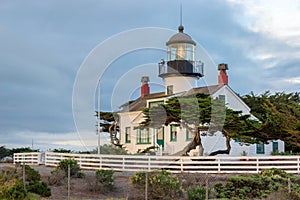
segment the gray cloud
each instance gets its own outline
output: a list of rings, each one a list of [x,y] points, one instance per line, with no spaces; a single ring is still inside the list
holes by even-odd
[[[113,35],[132,28],[143,27],[159,27],[176,29],[179,23],[179,6],[181,1],[135,1],[110,1],[106,0],[100,1],[93,0],[83,1],[66,0],[42,1],[30,0],[32,1],[1,1],[0,7],[0,136],[9,137],[9,141],[0,140],[0,145],[9,144],[22,144],[18,139],[18,133],[26,131],[40,133],[58,134],[60,135],[75,131],[72,115],[72,90],[77,71],[87,55],[96,45]],[[299,84],[288,84],[281,78],[299,77],[299,58],[299,48],[290,46],[278,40],[247,30],[238,18],[243,11],[240,7],[234,6],[226,1],[216,0],[210,2],[196,1],[183,2],[183,23],[185,27],[185,31],[201,44],[216,63],[227,62],[230,67],[230,85],[237,92],[243,94],[253,91],[278,90],[299,91]],[[102,99],[110,99],[113,85],[121,75],[132,67],[150,62],[158,62],[164,54],[144,52],[126,55],[114,62],[103,81],[105,86],[102,90]],[[102,104],[102,110],[110,110],[110,100]],[[269,54],[273,57],[266,59],[260,59],[259,56]],[[274,64],[271,69],[265,67]],[[114,72],[113,78],[108,76]]]

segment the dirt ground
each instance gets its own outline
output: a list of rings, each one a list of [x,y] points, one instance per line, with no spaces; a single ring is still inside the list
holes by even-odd
[[[98,199],[103,200],[119,200],[132,199],[137,200],[144,199],[144,194],[139,191],[133,187],[130,183],[130,177],[136,173],[134,172],[114,172],[114,188],[111,192],[104,191],[100,188],[95,188],[95,171],[82,170],[85,174],[84,178],[71,178],[70,199],[74,200],[85,199],[94,200]],[[34,169],[38,171],[41,175],[41,180],[49,184],[51,191],[51,197],[47,198],[41,198],[44,200],[65,200],[68,196],[67,181],[66,177],[60,184],[50,184],[49,178],[53,177],[50,172],[56,168],[46,167],[41,165],[39,166],[30,166]],[[177,177],[181,180],[183,188],[196,183],[198,185],[205,185],[207,178],[210,187],[212,188],[215,183],[221,181],[221,182],[226,181],[229,175],[221,175],[191,174],[177,174]],[[0,163],[0,170],[9,167],[16,167],[12,164],[6,164]],[[187,199],[184,196],[180,199]]]
[[[118,199],[131,199],[133,193],[132,192],[134,188],[131,189],[129,177],[135,173],[121,172],[114,172],[114,187],[113,191],[109,192],[97,191],[93,191],[93,182],[95,179],[95,171],[90,171],[84,170],[85,178],[71,178],[70,183],[71,183],[70,194],[70,199],[75,200],[79,199],[102,200],[111,199],[109,200]],[[47,199],[52,200],[65,200],[68,196],[67,181],[65,178],[60,185],[50,185],[51,191],[51,197],[47,198],[41,198],[47,200]],[[30,166],[34,169],[38,171],[41,175],[41,180],[48,183],[49,176],[51,176],[51,172],[54,168],[44,166],[40,165],[41,166]],[[10,167],[16,167],[12,164],[0,164],[0,174],[3,169]]]
[[[112,191],[108,192],[100,188],[95,187],[95,171],[84,170],[85,178],[71,178],[70,199],[75,200],[119,200],[131,199],[136,200],[144,199],[144,191],[139,191],[133,187],[130,183],[130,177],[136,173],[134,172],[114,172],[114,188]],[[225,183],[228,178],[229,177],[237,174],[194,174],[185,173],[181,174],[177,174],[177,176],[181,182],[184,189],[191,185],[204,185],[208,184],[208,188],[212,188],[216,183],[221,182]],[[50,178],[54,176],[50,173],[55,169],[41,165],[39,166],[30,166],[36,170],[40,172],[42,181],[48,182],[51,189],[51,197],[47,198],[40,198],[43,200],[64,200],[68,198],[67,178],[63,179],[60,184],[50,184]],[[268,200],[287,199],[285,198],[278,198],[280,195],[281,197],[286,196],[283,194],[275,193],[264,199]],[[4,168],[15,167],[15,165],[6,163],[0,163],[0,174]],[[179,199],[187,199],[186,195]],[[209,198],[215,198],[212,193]]]

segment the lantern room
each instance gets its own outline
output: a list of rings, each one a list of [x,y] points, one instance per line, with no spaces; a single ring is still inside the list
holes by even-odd
[[[194,61],[195,48],[196,44],[188,34],[183,33],[183,26],[179,26],[178,30],[180,32],[171,37],[169,41],[166,43],[167,47],[167,55],[168,61],[177,60],[183,60]]]
[[[176,75],[185,76],[191,76],[199,78],[203,76],[203,63],[200,61],[195,62],[195,48],[196,44],[191,37],[187,34],[183,32],[184,28],[181,24],[178,28],[179,32],[172,36],[166,44],[167,46],[167,60],[166,67],[163,59],[159,66],[159,76],[163,78],[167,76],[172,76]]]

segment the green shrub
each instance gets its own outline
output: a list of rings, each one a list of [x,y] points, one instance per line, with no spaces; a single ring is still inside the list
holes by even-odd
[[[16,177],[13,178],[13,179],[5,181],[6,182],[1,182],[0,187],[0,199],[25,199],[27,195],[26,191],[24,189],[23,183]]]
[[[172,175],[168,172],[164,170],[160,171],[148,172],[148,198],[151,199],[173,199],[182,195],[182,186],[177,177]],[[144,172],[139,172],[130,178],[132,184],[139,190],[140,190],[140,193],[144,193],[145,189],[146,173]]]
[[[294,198],[295,199],[300,199],[300,185],[298,184],[292,183],[291,188],[291,194]]]
[[[293,175],[289,174],[286,172],[280,169],[274,168],[270,168],[272,169],[263,169],[260,174],[261,174],[261,176],[265,177],[269,177],[275,179],[280,179],[295,178]]]
[[[214,186],[216,193],[216,198],[226,198],[249,199],[254,199],[266,197],[270,195],[271,193],[283,190],[285,188],[287,188],[288,178],[294,181],[297,179],[296,177],[283,171],[283,170],[272,168],[274,169],[268,169],[262,170],[261,174],[256,174],[249,176],[242,175],[238,176],[233,176],[228,179],[225,185],[219,183]],[[295,195],[297,190],[295,187]]]
[[[31,182],[36,182],[40,181],[40,177],[41,179],[39,172],[30,167],[31,166],[25,165],[25,171],[26,177],[26,181]],[[24,165],[23,166],[24,168]]]
[[[203,186],[195,187],[197,186],[191,186],[187,188],[187,192],[188,200],[205,200],[206,198],[206,188]],[[210,189],[209,192],[210,194]]]
[[[23,170],[24,168],[19,168],[19,171],[15,168],[8,168],[10,169],[3,170],[1,175],[0,173],[0,199],[25,199],[29,198],[27,193],[24,189],[23,181],[22,180]],[[29,166],[27,165],[22,166],[25,167],[26,183],[26,187],[27,191],[41,195],[42,197],[46,197],[51,196],[51,191],[47,184],[48,183],[41,182],[40,180],[40,176],[39,172],[33,169]]]
[[[72,159],[64,159],[66,160],[61,160],[58,165],[57,168],[58,169],[63,170],[65,172],[65,176],[68,176],[68,166],[70,166],[70,176],[72,177],[76,177],[81,178],[85,175],[80,171],[80,166],[78,164],[76,160]]]
[[[25,165],[25,167],[26,181],[30,183],[26,186],[27,191],[30,192],[40,195],[43,197],[47,197],[51,196],[51,189],[49,188],[47,183],[39,181],[41,180],[41,177],[38,171],[34,170],[34,169],[27,165]]]
[[[104,189],[108,189],[109,190],[113,189],[114,178],[113,177],[114,172],[111,170],[97,170],[96,173],[97,184],[100,184]]]
[[[23,199],[25,198],[27,194],[25,190],[24,189],[23,183],[19,178],[17,174],[17,170],[14,168],[7,168],[9,169],[2,170],[2,171],[0,174],[0,199]]]
[[[33,182],[29,183],[28,188],[27,186],[27,191],[30,192],[37,194],[43,197],[47,197],[51,196],[51,190],[48,186],[47,183],[38,181],[39,182]]]

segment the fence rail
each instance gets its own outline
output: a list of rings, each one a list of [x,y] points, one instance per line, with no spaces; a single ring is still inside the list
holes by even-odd
[[[36,152],[32,152],[28,153],[14,153],[14,164],[19,163],[23,163],[33,165],[37,165],[42,164],[42,153]]]
[[[47,166],[57,166],[61,160],[71,158],[76,160],[80,166],[81,169],[88,169],[92,170],[103,169],[108,169],[118,171],[150,171],[158,169],[164,169],[169,170],[175,173],[185,172],[194,173],[259,173],[262,169],[273,168],[278,168],[284,170],[289,173],[300,174],[300,156],[218,156],[196,157],[185,157],[163,156],[145,156],[123,155],[109,155],[87,154],[76,154],[62,153],[46,152],[45,155],[44,162],[41,161],[42,158],[41,153],[22,153],[14,154],[14,163],[21,163],[25,162],[32,165],[44,163]]]

